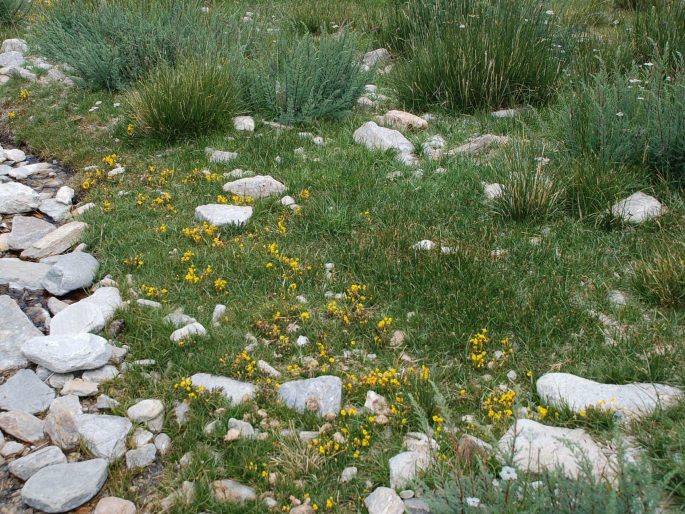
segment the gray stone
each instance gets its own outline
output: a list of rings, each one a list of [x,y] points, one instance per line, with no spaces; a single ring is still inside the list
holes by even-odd
[[[62,223],[68,219],[71,209],[71,205],[67,205],[53,198],[41,200],[39,207],[40,212],[44,213],[58,223]]]
[[[431,512],[429,505],[425,501],[420,498],[412,498],[404,500],[404,504],[405,508],[407,514],[430,514]]]
[[[394,110],[389,110],[385,115],[378,117],[379,123],[383,126],[400,130],[412,130],[417,129],[421,130],[427,128],[428,123],[425,119],[404,111]]]
[[[365,498],[364,503],[369,513],[370,514],[403,514],[405,510],[403,501],[394,490],[386,487],[378,487],[369,495]]]
[[[28,46],[25,40],[21,39],[5,39],[0,48],[0,52],[4,53],[9,52],[17,52],[23,54],[28,51]]]
[[[106,481],[108,473],[108,462],[103,459],[95,459],[87,461],[61,464],[45,467],[32,476],[25,484],[21,492],[23,502],[35,509],[48,513],[57,513],[66,512],[81,506],[95,496],[100,490]]]
[[[42,281],[44,277],[50,269],[50,265],[40,263],[23,261],[15,258],[2,258],[0,261],[0,285],[7,285],[11,284],[21,289],[26,289],[34,291],[38,291],[42,290]]]
[[[52,315],[56,315],[70,305],[69,304],[58,299],[54,297],[49,297],[47,304],[49,310]]]
[[[227,398],[232,404],[236,405],[241,403],[246,400],[254,398],[256,392],[256,388],[253,384],[234,380],[226,377],[207,374],[205,373],[198,373],[190,377],[194,387],[203,386],[207,392],[217,391]]]
[[[80,378],[75,378],[67,381],[63,387],[61,393],[65,395],[75,395],[79,397],[86,397],[93,396],[98,394],[98,385]]]
[[[235,152],[215,150],[207,147],[206,152],[210,163],[227,163],[239,157],[239,154]]]
[[[388,62],[391,58],[390,52],[384,48],[379,48],[365,53],[362,59],[362,65],[368,68]]]
[[[237,430],[240,434],[241,437],[250,438],[255,437],[255,431],[252,425],[248,422],[247,422],[233,418],[230,418],[228,422],[228,428]]]
[[[56,296],[62,296],[73,291],[81,289],[85,289],[91,286],[99,268],[99,262],[94,257],[87,253],[81,252],[76,252],[57,257],[58,258],[45,276],[42,283],[44,288],[50,293]]]
[[[66,224],[53,231],[42,238],[23,251],[21,255],[24,258],[39,259],[53,255],[57,255],[62,253],[77,243],[88,226],[86,223],[75,221]]]
[[[82,300],[69,306],[54,316],[50,324],[50,335],[56,336],[61,335],[73,335],[85,333],[96,333],[102,331],[106,325],[106,321],[99,306]]]
[[[466,143],[448,152],[449,155],[477,155],[499,146],[504,145],[509,143],[509,138],[506,136],[500,136],[489,134],[470,137]]]
[[[279,397],[286,405],[300,412],[310,411],[315,412],[322,416],[329,413],[338,414],[341,405],[342,383],[339,377],[333,376],[321,376],[316,378],[292,381],[283,383],[278,389]]]
[[[529,419],[518,419],[499,441],[498,446],[499,454],[503,460],[510,456],[514,465],[523,471],[538,474],[559,469],[569,478],[576,479],[580,476],[582,468],[587,464],[595,478],[611,478],[612,474],[608,460],[596,442],[582,429],[571,429],[548,426]]]
[[[20,67],[24,65],[25,61],[24,57],[22,52],[16,51],[7,51],[0,54],[0,67]]]
[[[257,499],[256,491],[250,487],[229,479],[213,481],[212,487],[214,499],[220,503],[243,503],[246,501],[253,501]]]
[[[40,204],[39,194],[28,186],[14,182],[0,184],[0,214],[12,214],[29,212],[35,210]]]
[[[5,149],[4,152],[6,157],[9,161],[18,162],[16,163],[23,162],[26,158],[26,154],[22,150],[18,149]]]
[[[127,415],[132,421],[139,422],[144,422],[152,432],[160,432],[162,428],[164,419],[164,405],[160,400],[154,399],[145,399],[128,408]]]
[[[105,365],[105,366],[91,370],[86,371],[82,374],[82,378],[87,381],[97,384],[100,384],[114,379],[119,375],[119,371],[115,366],[111,365]]]
[[[414,153],[414,147],[412,143],[402,135],[399,131],[378,126],[375,122],[367,122],[355,131],[353,135],[354,141],[364,145],[371,150],[380,150],[385,151],[390,150],[394,150],[400,153]]]
[[[124,304],[119,291],[116,287],[100,287],[91,295],[77,303],[86,303],[95,305],[99,308],[106,323],[108,323],[112,320],[117,309],[121,308]]]
[[[8,243],[10,249],[15,250],[22,250],[28,247],[49,233],[56,229],[54,225],[43,220],[34,217],[20,216],[15,216],[12,221],[12,230],[10,233]]]
[[[0,456],[7,458],[16,456],[22,453],[26,446],[22,444],[15,441],[8,441],[1,447],[0,452]]]
[[[52,403],[50,407],[44,423],[44,430],[54,444],[65,450],[70,450],[76,447],[80,440],[80,436],[78,432],[77,419],[82,413],[81,405],[77,396],[73,395],[57,397]]]
[[[7,410],[19,410],[34,414],[47,410],[55,396],[54,390],[45,384],[38,378],[34,372],[30,370],[23,369],[18,371],[0,387],[0,408]]]
[[[351,466],[343,469],[343,470],[339,479],[339,483],[347,483],[351,481],[357,476],[358,470],[356,466]]]
[[[195,336],[204,336],[207,334],[206,330],[202,324],[195,322],[190,324],[176,330],[170,335],[170,340],[174,342],[178,342],[183,340],[192,338]]]
[[[111,410],[119,405],[118,401],[106,395],[103,394],[98,396],[96,404],[96,408],[99,410]]]
[[[62,464],[67,462],[67,458],[59,448],[55,446],[49,446],[38,450],[26,456],[9,463],[9,471],[15,476],[24,481],[28,480],[32,476],[41,469],[45,467],[58,464]]]
[[[137,510],[133,502],[116,497],[104,497],[99,501],[92,514],[136,514]]]
[[[126,439],[128,434],[132,427],[132,423],[125,417],[95,414],[82,414],[76,418],[76,423],[79,435],[89,450],[96,456],[107,460],[111,462],[124,455],[126,451]]]
[[[158,451],[163,455],[167,453],[171,447],[171,438],[167,434],[161,433],[156,435],[154,439],[154,444]]]
[[[639,224],[656,218],[662,215],[665,211],[663,205],[655,198],[642,192],[637,192],[618,202],[611,208],[611,212],[614,217],[618,218],[624,222],[632,224]]]
[[[75,190],[70,187],[66,186],[62,186],[55,195],[54,199],[58,202],[62,203],[66,205],[71,205],[75,194]]]
[[[44,438],[44,422],[31,414],[21,411],[9,411],[0,413],[0,429],[4,432],[19,440],[30,443],[36,443],[40,441]]]
[[[237,116],[232,119],[234,127],[237,131],[241,131],[254,132],[255,128],[255,123],[254,119],[250,116]]]
[[[427,469],[430,463],[430,456],[426,453],[414,451],[406,451],[398,454],[391,458],[389,461],[390,487],[394,489],[402,488],[406,486],[419,475],[418,473]]]
[[[253,212],[253,208],[249,206],[243,206],[216,204],[198,206],[195,210],[195,218],[201,221],[205,221],[218,227],[228,225],[243,226],[251,217]]]
[[[22,352],[27,359],[57,373],[68,373],[74,371],[94,369],[104,366],[109,360],[112,350],[106,339],[92,334],[81,333],[74,335],[52,335],[31,338],[22,345]]]
[[[183,309],[179,308],[174,311],[166,316],[165,315],[164,322],[171,325],[172,325],[176,328],[181,328],[185,326],[196,322],[196,319],[183,313]]]
[[[48,173],[54,170],[55,168],[52,164],[43,162],[38,162],[40,163],[29,164],[13,168],[9,173],[9,176],[17,180],[23,180],[32,176],[36,174],[43,173],[43,174]]]
[[[155,461],[157,453],[156,445],[149,443],[151,444],[146,444],[139,448],[133,449],[126,452],[126,464],[128,469],[131,470],[139,469],[147,467]]]
[[[247,197],[255,199],[262,199],[274,195],[280,195],[286,190],[286,186],[269,175],[256,175],[256,176],[244,178],[224,184],[223,190],[242,197]]]
[[[490,184],[483,184],[483,188],[486,199],[493,200],[502,196],[504,192],[503,185],[498,183],[492,183]]]
[[[679,402],[683,395],[680,389],[666,385],[649,383],[637,383],[621,385],[603,384],[568,373],[547,373],[538,379],[536,385],[537,391],[542,400],[558,408],[568,407],[576,413],[592,407],[604,410],[614,411],[627,416],[640,416],[650,414],[659,408],[670,408]]]
[[[21,345],[30,338],[38,336],[42,336],[41,332],[37,329],[21,310],[14,300],[8,296],[4,295],[0,297],[0,373],[12,369],[21,368],[28,365],[28,361],[23,355],[21,351]],[[0,261],[1,266],[4,259]]]

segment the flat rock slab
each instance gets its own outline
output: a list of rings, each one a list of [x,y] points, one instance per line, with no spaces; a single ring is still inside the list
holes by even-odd
[[[15,250],[23,250],[57,228],[54,225],[38,218],[27,216],[15,216],[12,221],[12,229],[9,236],[8,244],[10,249]]]
[[[157,449],[155,445],[151,443],[143,445],[139,448],[133,449],[126,452],[126,465],[129,470],[141,469],[149,466],[155,461],[157,454]]]
[[[29,262],[14,258],[2,258],[0,261],[0,285],[14,284],[20,288],[34,291],[43,290],[42,282],[44,278],[51,266],[43,263]]]
[[[225,191],[241,197],[245,197],[255,199],[262,199],[270,196],[282,194],[286,190],[286,186],[269,175],[256,175],[256,176],[244,178],[224,184],[223,189]]]
[[[227,398],[232,404],[236,405],[253,398],[256,392],[256,387],[250,383],[242,382],[221,376],[212,375],[205,373],[197,373],[190,377],[192,383],[194,387],[203,386],[207,392],[217,391]]]
[[[82,235],[88,226],[85,222],[74,221],[66,224],[53,231],[34,243],[29,247],[24,250],[21,254],[22,258],[41,259],[53,255],[61,254],[80,241]]]
[[[60,513],[69,511],[83,505],[97,494],[105,483],[108,473],[108,462],[103,459],[95,459],[87,461],[61,464],[45,467],[32,476],[25,484],[21,491],[22,499],[26,504],[35,509],[48,513]]]
[[[385,115],[378,117],[379,124],[385,127],[393,128],[401,130],[422,130],[428,128],[428,122],[424,119],[408,112],[396,110],[389,110]]]
[[[84,252],[75,252],[59,256],[43,279],[42,285],[48,292],[56,296],[62,296],[76,290],[88,288],[92,285],[99,268],[99,263],[96,258],[89,254]]]
[[[413,153],[415,149],[413,144],[403,135],[397,130],[382,127],[371,121],[364,124],[353,133],[353,137],[354,141],[360,144],[364,144],[369,150],[382,150],[380,151],[394,150],[401,154],[409,154]]]
[[[0,297],[0,372],[23,367],[28,366],[28,361],[21,352],[21,347],[23,343],[33,337],[42,336],[42,334],[21,310],[15,301],[6,294]]]
[[[62,223],[67,220],[71,211],[71,205],[65,204],[54,198],[51,198],[42,200],[39,206],[39,211],[45,214],[58,223]]]
[[[106,324],[106,321],[101,310],[97,305],[82,301],[72,304],[54,316],[50,323],[50,335],[74,335],[84,333],[96,333],[102,331]]]
[[[614,217],[618,218],[624,222],[632,224],[639,224],[656,218],[662,215],[665,210],[664,206],[655,198],[642,192],[637,192],[618,202],[611,208],[611,212]]]
[[[132,427],[132,423],[127,418],[118,416],[91,414],[84,414],[76,417],[76,423],[79,435],[87,447],[93,454],[110,462],[124,455],[126,451],[126,439],[128,434]]]
[[[22,369],[18,371],[0,387],[0,409],[23,411],[33,414],[39,413],[48,409],[55,396],[55,391],[47,385],[31,370]]]
[[[57,446],[49,446],[38,450],[26,456],[9,463],[9,471],[15,476],[24,481],[28,480],[32,476],[41,469],[53,465],[67,463],[67,459],[63,452]]]
[[[200,206],[195,209],[195,218],[201,221],[205,221],[218,227],[226,225],[230,225],[243,226],[251,217],[253,212],[253,208],[249,206],[241,206],[217,204],[209,204]]]
[[[514,465],[523,471],[537,474],[549,471],[553,471],[558,468],[569,478],[577,479],[586,463],[590,465],[593,476],[598,479],[603,478],[609,478],[613,476],[607,457],[602,453],[601,449],[588,433],[581,429],[570,429],[548,426],[529,419],[520,419],[505,433],[498,443],[498,449],[501,455],[506,456],[512,455]]]
[[[578,413],[591,407],[614,411],[630,416],[637,416],[649,414],[659,408],[669,408],[679,402],[683,395],[680,389],[663,384],[637,383],[622,385],[604,384],[566,373],[549,373],[540,377],[537,381],[536,386],[538,394],[545,402],[558,408],[567,407]]]
[[[112,348],[104,338],[91,334],[84,333],[72,335],[54,335],[31,338],[22,345],[22,352],[27,359],[56,373],[67,373],[75,371],[99,368],[107,364],[112,353]]]
[[[38,193],[26,185],[14,182],[0,184],[0,214],[13,214],[29,212],[35,210],[40,205],[40,198]]]
[[[54,444],[65,450],[70,450],[76,447],[80,440],[80,436],[78,432],[77,421],[78,417],[82,414],[82,410],[79,399],[74,395],[67,395],[56,398],[52,403],[50,407],[44,423],[44,430]]]
[[[510,140],[507,136],[501,136],[489,134],[485,134],[483,135],[471,137],[466,143],[454,149],[449,152],[450,155],[477,155],[499,146],[508,144]]]
[[[288,406],[300,412],[308,411],[317,413],[322,416],[329,413],[337,414],[340,410],[341,406],[342,383],[339,377],[333,376],[321,376],[310,379],[298,380],[282,383],[278,390],[279,398]]]
[[[58,169],[50,163],[41,162],[37,163],[31,164],[15,167],[9,172],[9,176],[17,180],[23,180],[32,176],[33,175],[41,173],[48,173],[56,169]]]
[[[28,443],[36,443],[40,441],[44,438],[44,422],[31,414],[21,411],[9,411],[0,413],[0,429],[15,438]]]

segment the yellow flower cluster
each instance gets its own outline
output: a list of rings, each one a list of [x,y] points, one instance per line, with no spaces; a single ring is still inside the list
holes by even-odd
[[[205,392],[204,386],[193,386],[191,379],[187,377],[180,380],[180,382],[174,384],[174,389],[182,392],[186,394],[189,400],[193,400],[197,398]]]
[[[182,229],[182,233],[192,241],[195,243],[205,242],[215,248],[221,248],[226,244],[218,235],[218,229],[215,225],[204,222],[200,227],[186,227]]]
[[[160,288],[143,284],[140,285],[140,291],[148,298],[154,298],[162,300],[164,303],[169,292],[167,288]]]
[[[112,153],[112,154],[107,155],[102,158],[102,162],[108,165],[109,166],[113,166],[116,164],[119,157],[116,153]]]
[[[95,186],[99,183],[108,179],[107,173],[106,173],[99,168],[86,172],[84,179],[82,180],[81,187],[85,190],[90,189]]]
[[[508,336],[499,341],[499,349],[491,353],[489,348],[492,342],[491,338],[489,337],[487,328],[483,328],[480,332],[469,339],[470,353],[470,359],[473,366],[478,369],[487,367],[488,369],[501,368],[507,361],[512,351]]]
[[[28,89],[22,88],[19,92],[19,98],[21,101],[25,101],[29,98],[31,93],[30,92]]]
[[[186,184],[194,182],[201,180],[212,183],[222,181],[223,177],[217,173],[212,173],[206,170],[202,170],[195,168],[185,177],[181,180],[182,184]]]
[[[252,197],[246,196],[232,195],[230,199],[230,203],[234,205],[239,205],[248,206],[254,204],[254,200]],[[216,203],[221,204],[229,204],[229,199],[227,196],[219,194],[216,198]]]
[[[144,263],[143,259],[138,255],[135,255],[135,256],[127,258],[123,260],[123,263],[129,266],[136,268],[136,269],[142,267]]]
[[[493,391],[487,396],[483,402],[483,409],[487,414],[493,423],[499,423],[508,420],[513,414],[513,407],[516,396],[516,392],[508,388],[504,387],[497,391]]]
[[[149,165],[147,170],[141,179],[149,186],[154,187],[158,187],[167,184],[168,182],[173,176],[175,172],[173,169],[166,168],[159,170],[154,165]]]
[[[244,378],[248,378],[253,376],[255,372],[256,368],[256,362],[254,358],[248,353],[246,351],[242,351],[234,357],[233,366],[233,370],[239,377]]]

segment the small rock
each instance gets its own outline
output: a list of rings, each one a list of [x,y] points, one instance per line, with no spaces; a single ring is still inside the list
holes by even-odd
[[[253,208],[249,206],[244,206],[217,204],[209,204],[198,206],[195,210],[195,218],[201,221],[205,221],[218,227],[227,225],[242,226],[251,218],[253,212]]]
[[[72,395],[70,396],[62,396],[55,399],[50,406],[49,410],[44,422],[44,431],[53,443],[64,450],[70,450],[74,448],[78,445],[80,438],[78,431],[77,419],[82,413],[81,407],[78,397]]]
[[[130,501],[116,497],[104,497],[99,501],[92,514],[136,514],[136,507],[134,503]]]
[[[342,388],[342,383],[339,377],[333,376],[320,376],[315,378],[302,380],[298,380],[282,383],[278,390],[279,397],[286,405],[300,412],[305,412],[305,410],[316,411],[321,416],[331,413],[336,414],[340,411]]]
[[[44,422],[31,414],[21,411],[9,411],[0,413],[0,429],[5,433],[10,435],[15,438],[28,443],[36,443],[44,439]]]
[[[154,444],[157,449],[161,455],[165,455],[171,448],[171,438],[167,434],[161,433],[154,437]]]
[[[38,218],[27,216],[15,216],[12,221],[12,230],[9,235],[8,244],[9,248],[13,250],[23,250],[42,238],[44,236],[56,229],[54,225]]]
[[[642,192],[636,192],[630,196],[616,203],[611,209],[611,214],[624,222],[632,224],[639,224],[659,217],[665,212],[665,208],[657,199]]]
[[[242,197],[247,197],[255,199],[262,199],[273,195],[277,195],[282,193],[286,190],[286,186],[269,175],[265,176],[259,175],[252,177],[244,178],[224,184],[223,190]]]
[[[59,373],[66,373],[74,371],[99,368],[107,364],[111,355],[111,348],[106,339],[95,335],[82,333],[75,335],[57,335],[34,337],[25,342],[22,346],[22,352],[27,359],[52,371]]]
[[[339,480],[340,483],[347,483],[354,479],[356,476],[358,471],[356,467],[354,466],[349,466],[351,467],[346,467],[342,472],[340,477]]]
[[[195,322],[174,331],[170,337],[170,341],[177,342],[192,338],[194,336],[204,336],[208,333],[202,324]]]
[[[45,276],[42,282],[43,287],[50,293],[56,296],[62,296],[73,291],[89,288],[92,285],[99,268],[99,262],[94,257],[87,253],[81,252],[76,252],[57,257],[56,261]]]
[[[234,128],[238,131],[243,131],[254,132],[255,128],[255,123],[254,119],[250,116],[237,116],[233,118],[233,122]]]
[[[153,444],[147,444],[142,447],[130,450],[126,452],[126,465],[129,470],[141,469],[149,466],[155,461],[157,453],[157,447]]]
[[[123,456],[126,450],[126,439],[132,427],[132,423],[127,419],[123,417],[117,416],[93,414],[84,414],[77,417],[76,421],[78,432],[86,446],[95,456],[105,459],[111,462]]]
[[[389,110],[386,114],[379,118],[379,123],[383,126],[403,130],[413,130],[415,129],[422,130],[427,128],[428,122],[424,119],[407,112],[396,110]]]
[[[214,499],[220,503],[243,503],[246,501],[254,501],[257,497],[255,490],[250,487],[228,479],[214,481],[212,485]]]
[[[48,256],[61,254],[77,243],[88,226],[86,223],[75,221],[66,224],[47,234],[27,248],[21,253],[21,257],[32,259],[41,259]]]
[[[50,446],[40,449],[26,456],[9,463],[9,471],[15,476],[24,481],[28,480],[29,478],[41,469],[47,466],[66,463],[67,459],[61,450],[55,446]]]
[[[226,377],[207,374],[205,373],[198,373],[190,377],[194,387],[202,386],[209,392],[216,390],[222,393],[232,404],[236,405],[242,403],[243,401],[252,399],[255,395],[256,389],[254,385],[249,383],[237,381]]]
[[[18,371],[0,387],[0,408],[7,410],[19,410],[34,414],[42,412],[48,409],[55,396],[54,390],[48,386],[30,370],[23,369]]]
[[[365,498],[364,503],[369,513],[370,514],[403,514],[405,510],[403,501],[394,490],[386,487],[378,487],[369,495]]]
[[[29,212],[35,210],[40,204],[39,194],[28,186],[14,182],[0,184],[0,214],[13,214]]]

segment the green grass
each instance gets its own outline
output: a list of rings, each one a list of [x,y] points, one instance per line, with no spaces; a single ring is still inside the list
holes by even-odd
[[[515,369],[516,407],[538,407],[534,379],[554,369],[605,382],[659,381],[683,387],[684,346],[680,344],[685,317],[681,307],[644,300],[635,284],[635,264],[661,251],[665,234],[682,234],[684,209],[680,191],[663,181],[654,181],[645,165],[626,169],[580,155],[572,159],[547,121],[559,112],[554,106],[500,121],[481,111],[469,118],[438,111],[427,131],[407,134],[417,147],[435,133],[443,134],[451,149],[477,133],[505,134],[526,149],[518,155],[503,148],[485,156],[421,161],[421,179],[388,154],[371,152],[352,141],[352,132],[375,114],[356,111],[338,121],[312,120],[305,129],[327,141],[320,147],[298,136],[298,129],[278,131],[258,121],[254,134],[216,128],[173,143],[128,133],[123,94],[33,86],[28,101],[18,100],[20,84],[14,80],[2,90],[3,110],[18,112],[4,127],[43,156],[59,159],[79,170],[113,153],[128,171],[114,179],[92,182],[79,198],[98,205],[83,217],[91,226],[85,242],[101,262],[101,274],[112,274],[130,299],[125,275],[132,275],[132,288],[143,297],[150,287],[167,290],[160,311],[133,304],[121,314],[127,328],[117,339],[130,347],[130,360],[154,358],[152,367],[130,371],[102,389],[120,400],[119,415],[139,397],[162,398],[168,410],[165,429],[174,442],[156,485],[159,499],[179,487],[183,479],[197,482],[197,496],[190,507],[177,507],[174,512],[263,512],[261,502],[239,507],[216,504],[210,495],[211,481],[228,477],[272,493],[281,506],[306,494],[323,509],[331,496],[335,512],[363,512],[362,499],[376,486],[388,484],[388,459],[399,451],[404,432],[422,429],[436,414],[448,414],[458,428],[470,430],[460,417],[474,415],[480,435],[498,438],[511,422],[491,424],[481,402]],[[352,384],[342,402],[360,407],[369,388],[383,394],[399,411],[391,420],[389,435],[363,417],[334,420],[334,430],[369,431],[372,441],[355,460],[351,446],[335,457],[318,458],[315,452],[277,436],[284,427],[316,431],[324,422],[311,415],[299,415],[275,402],[275,384],[257,371],[251,375],[242,356],[247,332],[266,338],[263,322],[276,321],[282,331],[305,310],[311,316],[298,322],[312,343],[303,349],[274,341],[258,345],[251,358],[265,360],[283,373],[281,380],[332,373]],[[246,227],[218,230],[224,246],[192,242],[182,231],[198,225],[192,216],[196,206],[215,202],[222,192],[223,173],[235,168],[271,175],[283,182],[301,207],[298,215],[274,199],[258,201]],[[665,483],[676,504],[683,501],[680,410],[657,415],[625,428],[645,443],[656,477],[644,476],[650,488]],[[563,188],[563,202],[532,202],[525,187],[517,202],[524,216],[498,216],[482,194],[482,182],[503,182],[515,170],[535,170],[538,155],[551,159],[543,169]],[[263,389],[255,401],[233,407],[213,395],[193,402],[188,423],[178,427],[169,409],[186,396],[173,385],[199,371],[258,381]],[[606,208],[618,199],[645,188],[670,208],[660,222],[632,228],[601,223]],[[514,351],[501,369],[475,369],[470,362],[469,338],[485,326],[495,341],[510,337]],[[365,321],[347,324],[332,315],[326,292],[342,293],[353,284],[366,285]],[[173,329],[162,322],[164,315],[179,306],[208,328],[209,336],[180,346],[168,340]],[[268,441],[223,442],[227,419],[249,417],[256,429],[260,424],[259,408],[267,411],[272,424]],[[144,494],[133,486],[145,480],[118,464],[112,470],[107,492],[142,503]],[[581,418],[563,411],[554,424],[584,428],[603,441],[611,440],[617,427],[613,420]],[[404,368],[409,378],[399,386],[355,383],[351,376]],[[590,311],[602,312],[628,327],[619,345],[606,344],[601,324]],[[239,152],[239,158],[227,165],[208,164],[205,147]],[[456,250],[452,254],[414,250],[411,245],[426,238]],[[607,293],[615,288],[628,292],[629,303],[623,310],[608,304]],[[216,302],[229,306],[226,320],[216,328],[209,322]],[[345,486],[337,483],[341,470],[350,464],[359,467],[358,478]],[[184,279],[191,264],[199,274],[211,264],[212,275],[193,285]],[[405,346],[393,349],[388,342],[394,329],[406,332]],[[420,375],[423,364],[445,399],[436,400],[432,384]],[[204,435],[203,426],[216,419],[224,428],[214,435]],[[377,77],[383,92],[392,92],[394,77]],[[177,462],[190,450],[196,455],[189,467],[177,468]],[[169,207],[152,205],[164,192],[170,195]],[[324,263],[336,264],[332,279],[326,278]],[[387,331],[376,324],[387,316],[394,320]],[[448,461],[455,460],[447,438],[443,448]],[[262,475],[263,470],[278,475],[273,486]],[[304,358],[316,359],[318,367],[307,370]],[[670,282],[679,272],[673,267],[662,279]],[[194,170],[204,168],[214,173],[209,180]],[[226,290],[217,291],[214,280],[226,280]],[[410,372],[401,351],[415,359]],[[139,268],[125,263],[134,257],[144,261]],[[277,243],[280,262],[268,247]],[[88,112],[97,100],[103,101],[97,112]],[[298,259],[298,271],[283,260]],[[76,184],[89,178],[78,170]],[[186,251],[194,252],[189,262],[181,261]],[[304,295],[309,302],[302,306],[295,296]],[[402,177],[386,178],[393,171],[402,171]],[[245,3],[245,11],[262,8]]]

